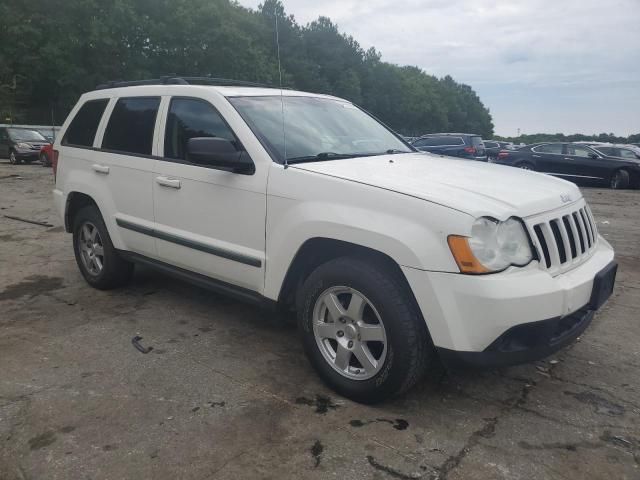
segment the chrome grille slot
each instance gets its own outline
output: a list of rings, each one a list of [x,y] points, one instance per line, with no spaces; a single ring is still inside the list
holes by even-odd
[[[527,224],[537,252],[541,268],[557,273],[568,270],[587,259],[595,248],[597,241],[597,231],[595,222],[587,205],[582,200],[576,207],[576,203],[565,211],[552,213],[527,220]]]

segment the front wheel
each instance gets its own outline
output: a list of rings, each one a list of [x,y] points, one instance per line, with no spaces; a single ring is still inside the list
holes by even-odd
[[[129,281],[133,272],[133,264],[122,259],[118,254],[111,241],[110,237],[99,210],[94,206],[88,206],[81,209],[75,216],[73,231],[73,246],[77,264],[83,276],[92,287],[104,290],[116,288],[125,284]]]
[[[384,265],[343,256],[319,266],[304,283],[298,295],[298,320],[305,351],[312,365],[324,381],[337,392],[358,402],[375,403],[405,392],[422,377],[433,355],[433,347],[424,321],[410,291],[396,272]]]
[[[10,164],[15,165],[19,164],[20,162],[20,161],[16,156],[16,155],[14,151],[10,151],[9,156],[9,158]]]
[[[609,183],[611,189],[623,189],[628,188],[630,181],[629,173],[624,170],[618,170],[613,173],[610,180],[610,185]]]

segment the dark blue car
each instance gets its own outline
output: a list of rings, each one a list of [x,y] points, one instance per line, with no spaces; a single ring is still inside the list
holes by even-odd
[[[463,158],[480,161],[487,161],[486,151],[481,136],[473,134],[455,133],[437,133],[424,135],[414,140],[411,144],[419,150],[444,155]]]

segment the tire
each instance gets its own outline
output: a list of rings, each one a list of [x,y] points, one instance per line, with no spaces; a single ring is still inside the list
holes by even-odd
[[[98,208],[94,206],[86,206],[77,213],[73,222],[73,244],[76,261],[81,272],[85,279],[92,287],[103,290],[108,290],[125,285],[131,278],[133,271],[133,264],[124,260],[119,256],[112,243],[107,229]]]
[[[630,177],[628,171],[624,170],[616,170],[612,175],[610,179],[609,186],[612,189],[625,189],[629,187],[630,181]]]
[[[42,167],[46,167],[51,166],[51,162],[50,162],[48,157],[46,153],[42,153],[41,155],[40,153],[40,162]]]
[[[12,149],[9,154],[9,160],[12,165],[17,165],[21,162],[20,161],[16,156],[14,151]]]
[[[529,162],[523,161],[525,162],[519,162],[514,165],[516,167],[525,170],[535,171],[535,169],[534,165]]]
[[[305,352],[312,365],[324,382],[340,394],[357,402],[372,404],[402,394],[420,380],[434,356],[434,349],[424,321],[411,292],[397,273],[382,264],[349,257],[341,257],[321,265],[307,278],[297,295],[298,325]],[[363,302],[364,309],[359,309],[362,313],[356,314],[348,308],[356,297]],[[341,311],[331,310],[327,306],[332,298],[340,301]],[[365,358],[371,358],[376,361],[360,362],[364,351]],[[382,338],[382,340],[363,341],[367,335],[371,338]],[[345,313],[344,317],[339,317],[338,313]]]

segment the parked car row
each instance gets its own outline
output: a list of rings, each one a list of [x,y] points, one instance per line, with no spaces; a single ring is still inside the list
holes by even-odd
[[[421,151],[425,151],[438,154],[480,161],[486,161],[496,158],[499,152],[504,149],[510,149],[514,148],[513,143],[494,140],[483,140],[480,135],[464,133],[438,133],[434,134],[427,134],[420,137],[406,137],[411,145]]]
[[[10,164],[29,163],[39,161],[44,167],[52,165],[53,151],[52,138],[46,137],[40,132],[36,130],[16,127],[0,127],[0,158],[9,158]]]

